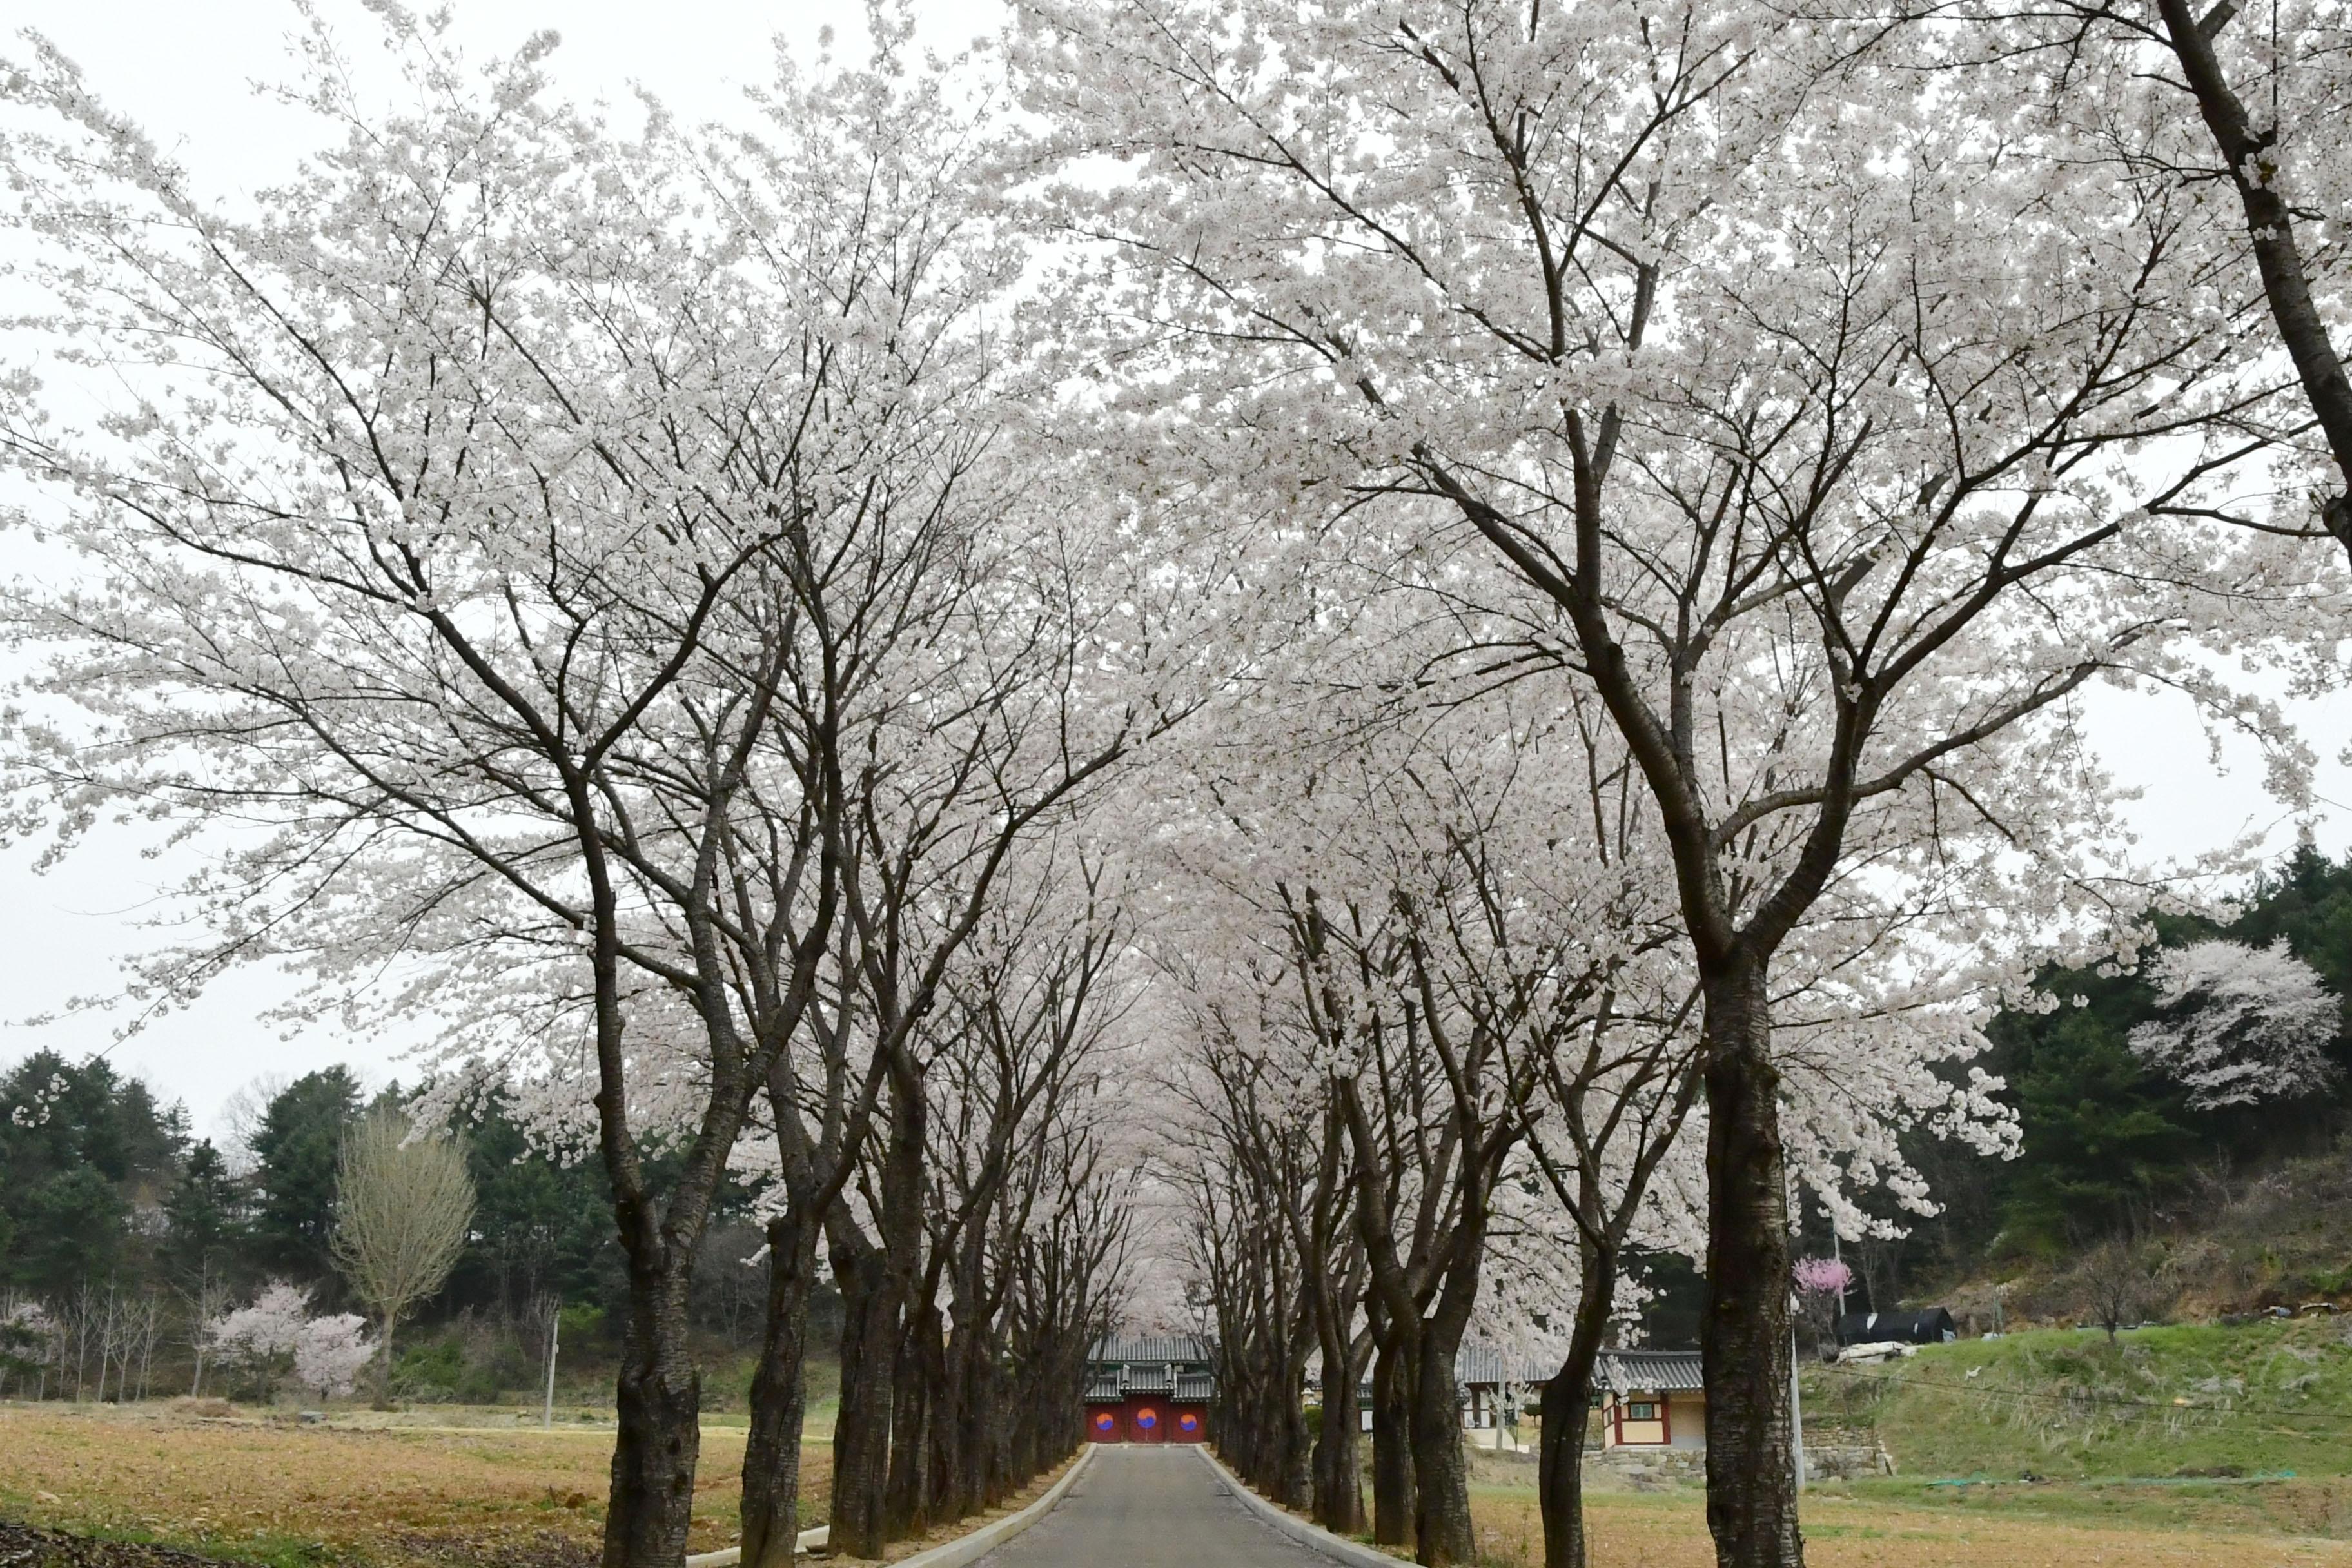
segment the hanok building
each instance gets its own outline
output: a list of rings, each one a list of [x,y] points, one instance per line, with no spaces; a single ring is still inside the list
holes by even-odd
[[[1706,1394],[1698,1351],[1605,1350],[1597,1360],[1594,1381],[1599,1444],[1603,1449],[1637,1447],[1705,1448]]]
[[[1101,1339],[1090,1349],[1085,1397],[1087,1435],[1092,1442],[1202,1442],[1208,1437],[1210,1408],[1215,1397],[1215,1381],[1207,1344],[1191,1336]]]
[[[1522,1407],[1531,1403],[1531,1393],[1557,1368],[1492,1347],[1474,1344],[1462,1347],[1456,1356],[1457,1394],[1464,1427],[1473,1433],[1474,1446],[1495,1447],[1495,1437],[1475,1436],[1517,1426]]]

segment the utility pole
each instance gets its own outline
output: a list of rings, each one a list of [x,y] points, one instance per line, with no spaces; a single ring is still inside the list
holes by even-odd
[[[1794,1462],[1794,1479],[1796,1490],[1801,1493],[1805,1489],[1806,1468],[1802,1430],[1797,1342],[1794,1325],[1792,1321],[1790,1347],[1791,1354],[1789,1394]],[[1792,1319],[1798,1303],[1791,1298]]]
[[[548,1344],[543,1415],[543,1427],[552,1429],[552,1404],[557,1360],[561,1305],[559,1298],[550,1308]]]

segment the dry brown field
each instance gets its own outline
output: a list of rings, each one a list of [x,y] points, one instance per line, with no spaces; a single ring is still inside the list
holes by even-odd
[[[597,1560],[613,1436],[609,1421],[558,1421],[548,1430],[520,1413],[440,1407],[387,1416],[348,1411],[309,1424],[288,1413],[247,1414],[209,1400],[123,1407],[0,1403],[0,1519],[289,1568],[588,1568]],[[744,1432],[740,1424],[704,1426],[689,1551],[709,1551],[736,1542]],[[895,1561],[1024,1505],[1060,1476],[1058,1466],[995,1510],[890,1547]],[[803,1524],[822,1522],[829,1497],[831,1447],[813,1442],[803,1452]]]
[[[600,1536],[612,1438],[609,1424],[558,1421],[551,1431],[515,1417],[418,1415],[397,1426],[362,1415],[307,1426],[283,1416],[210,1414],[184,1403],[118,1408],[0,1404],[0,1512],[37,1524],[165,1542],[196,1551],[291,1565],[344,1560],[394,1568],[426,1563],[532,1568],[592,1561]],[[704,1551],[733,1542],[744,1435],[740,1427],[707,1426],[703,1435],[691,1548]],[[808,1451],[809,1510],[821,1515],[829,1477],[829,1449]]]

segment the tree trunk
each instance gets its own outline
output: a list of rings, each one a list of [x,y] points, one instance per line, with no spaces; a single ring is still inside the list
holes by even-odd
[[[789,1210],[768,1224],[769,1284],[761,1352],[751,1387],[740,1508],[743,1568],[790,1568],[797,1535],[801,1448],[806,1403],[805,1362],[809,1298],[814,1278],[818,1226]]]
[[[1709,1236],[1702,1345],[1706,1397],[1707,1515],[1720,1568],[1802,1568],[1803,1550],[1797,1512],[1789,1409],[1790,1363],[1789,1217],[1765,968],[1759,960],[1737,956],[1705,978],[1704,1079],[1708,1107]]]
[[[394,1364],[393,1347],[394,1319],[387,1312],[381,1320],[377,1386],[374,1408],[385,1412],[392,1408],[391,1391],[391,1379]]]
[[[946,1373],[935,1402],[932,1422],[934,1455],[934,1497],[943,1517],[961,1518],[978,1510],[986,1464],[981,1448],[987,1434],[977,1419],[977,1406],[982,1396],[977,1384],[980,1370],[973,1345],[978,1337],[963,1321],[968,1299],[960,1286],[957,1297],[958,1321],[950,1332],[944,1356]]]
[[[629,1319],[616,1388],[617,1435],[611,1467],[611,1491],[604,1540],[603,1568],[680,1568],[686,1554],[698,1447],[699,1377],[687,1342],[687,1279],[655,1273],[648,1265],[632,1258]]]
[[[1588,1548],[1582,1508],[1581,1461],[1590,1424],[1594,1370],[1613,1301],[1616,1262],[1588,1245],[1578,1306],[1568,1352],[1557,1373],[1543,1384],[1538,1475],[1539,1503],[1544,1534],[1544,1568],[1587,1568]]]
[[[1378,1351],[1373,1381],[1373,1521],[1375,1542],[1383,1545],[1412,1545],[1415,1481],[1411,1443],[1412,1371],[1402,1345],[1402,1332],[1397,1332]]]
[[[829,1551],[837,1556],[881,1558],[886,1540],[883,1513],[890,1448],[897,1317],[890,1271],[881,1251],[860,1240],[845,1247],[836,1243],[833,1252],[834,1272],[843,1298],[842,1379],[829,1521]]]
[[[1277,1347],[1276,1379],[1271,1413],[1276,1423],[1276,1500],[1286,1508],[1295,1510],[1309,1506],[1312,1494],[1312,1446],[1307,1433],[1304,1406],[1304,1352],[1305,1312],[1300,1312],[1298,1327]]]
[[[1340,1535],[1357,1535],[1364,1529],[1364,1510],[1358,1460],[1359,1405],[1357,1384],[1360,1365],[1344,1343],[1336,1357],[1328,1343],[1324,1352],[1324,1381],[1321,1426],[1316,1440],[1313,1456],[1313,1518],[1317,1523]]]
[[[890,1115],[876,1219],[887,1280],[884,1292],[887,1308],[874,1319],[877,1335],[867,1346],[887,1383],[879,1507],[882,1535],[877,1545],[911,1531],[920,1513],[922,1435],[931,1391],[922,1375],[919,1339],[929,1304],[923,1295],[924,1205],[923,1173],[928,1100],[919,1076],[908,1069],[890,1074]]]
[[[1462,1325],[1444,1310],[1424,1322],[1417,1351],[1411,1429],[1415,1502],[1416,1562],[1435,1568],[1475,1561],[1475,1532],[1469,1510],[1466,1455],[1457,1398],[1456,1359]]]
[[[909,1303],[894,1352],[891,1445],[884,1511],[885,1530],[893,1540],[922,1533],[931,1521],[930,1449],[942,1368],[939,1358],[941,1321],[935,1305]]]

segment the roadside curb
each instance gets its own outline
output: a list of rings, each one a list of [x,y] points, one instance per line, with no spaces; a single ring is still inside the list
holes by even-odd
[[[687,1568],[733,1568],[740,1560],[741,1547],[736,1546],[704,1553],[688,1555],[684,1561]],[[797,1533],[795,1539],[794,1555],[824,1546],[829,1537],[829,1526],[821,1526]]]
[[[1019,1511],[985,1525],[966,1535],[890,1564],[888,1568],[962,1568],[1032,1526],[1051,1510],[1090,1464],[1096,1447],[1087,1444],[1074,1464],[1047,1492]],[[733,1568],[740,1560],[740,1546],[686,1557],[686,1568]],[[796,1536],[795,1555],[827,1544],[829,1527],[820,1526]]]
[[[891,1564],[891,1568],[963,1568],[1033,1526],[1049,1513],[1089,1466],[1096,1451],[1094,1445],[1083,1445],[1084,1450],[1074,1464],[1047,1492],[1020,1511],[984,1526],[965,1536]]]
[[[1299,1519],[1255,1493],[1223,1466],[1204,1444],[1194,1448],[1237,1498],[1261,1519],[1281,1533],[1315,1551],[1357,1568],[1410,1568],[1402,1560]]]
[[[1095,1456],[1091,1443],[1045,1496],[1027,1507],[940,1546],[896,1561],[890,1568],[961,1568],[982,1558],[1047,1515]],[[743,1547],[719,1547],[717,1552],[698,1552],[687,1561],[687,1568],[732,1568],[743,1559]],[[793,1538],[793,1557],[824,1546],[834,1528],[817,1526]]]

